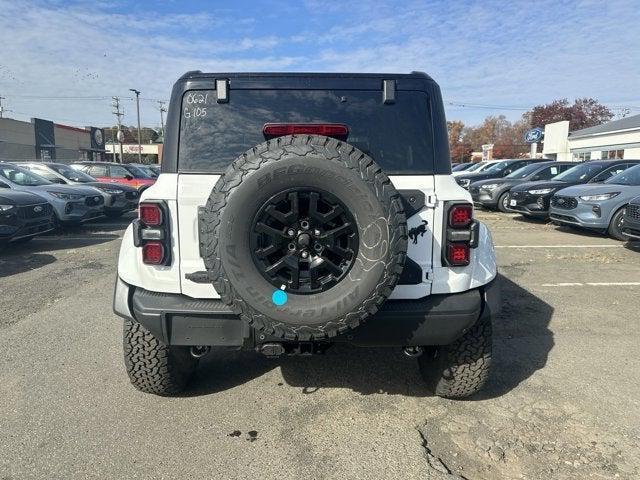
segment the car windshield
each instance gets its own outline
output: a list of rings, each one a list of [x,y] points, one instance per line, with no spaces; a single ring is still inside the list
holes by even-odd
[[[50,181],[40,176],[35,174],[24,168],[12,165],[0,164],[0,175],[15,184],[21,186],[39,186],[53,184]]]
[[[470,168],[469,164],[465,164],[467,163],[463,164],[460,164],[453,167],[452,168],[452,172],[466,170]]]
[[[529,176],[541,168],[540,164],[531,164],[516,170],[510,174],[505,177],[506,178],[522,179]]]
[[[475,164],[466,170],[464,171],[468,172],[472,172],[477,171],[483,167],[488,163],[486,162],[480,162]]]
[[[494,164],[483,170],[484,172],[489,173],[496,172],[500,172],[506,169],[510,163],[510,162],[506,161],[502,161]]]
[[[83,183],[96,182],[96,179],[81,171],[65,165],[49,165],[50,168],[67,179],[76,182]]]
[[[125,168],[136,178],[141,178],[152,179],[153,177],[152,175],[148,173],[144,170],[143,169],[133,165],[125,165]]]
[[[553,179],[565,182],[578,182],[587,181],[605,168],[604,164],[584,163],[569,169],[553,178]]]
[[[640,164],[630,168],[619,174],[612,177],[604,182],[606,184],[629,185],[632,186],[640,186]]]

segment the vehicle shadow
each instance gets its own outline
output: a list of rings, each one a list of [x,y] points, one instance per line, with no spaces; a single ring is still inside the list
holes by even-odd
[[[512,218],[515,221],[523,223],[532,224],[548,224],[550,221],[546,218],[542,218],[528,217],[524,215],[515,214]]]
[[[52,255],[48,254],[32,253],[24,255],[16,255],[8,256],[7,253],[11,253],[10,247],[6,247],[0,254],[0,278],[6,277],[43,267],[56,261],[56,258]],[[29,247],[21,246],[21,250],[25,250]]]
[[[363,395],[384,394],[424,397],[431,395],[421,379],[416,361],[403,354],[401,349],[379,348],[362,348],[338,343],[328,350],[325,355],[268,359],[251,352],[235,353],[231,352],[213,353],[203,359],[192,384],[192,389],[187,395],[203,395],[224,390],[258,377],[279,366],[284,380],[290,386],[299,387],[302,394],[312,394],[322,389],[346,388]],[[501,275],[497,280],[502,284],[503,310],[494,320],[494,343],[493,370],[489,381],[482,391],[469,400],[478,400],[497,397],[507,393],[545,366],[549,352],[554,347],[553,334],[548,328],[554,309],[535,295]]]

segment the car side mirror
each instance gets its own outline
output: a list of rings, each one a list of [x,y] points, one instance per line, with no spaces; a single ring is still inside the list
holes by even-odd
[[[513,171],[510,169],[508,169],[504,171],[503,176],[506,176],[512,173]]]
[[[133,176],[129,174],[128,174],[123,177],[127,180],[133,180]]]

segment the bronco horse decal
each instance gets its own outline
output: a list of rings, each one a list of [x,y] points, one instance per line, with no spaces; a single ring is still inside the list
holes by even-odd
[[[417,244],[418,240],[418,236],[423,237],[426,232],[426,228],[428,224],[427,220],[422,220],[422,224],[421,224],[416,227],[411,228],[408,233],[409,238],[412,239],[412,244]]]

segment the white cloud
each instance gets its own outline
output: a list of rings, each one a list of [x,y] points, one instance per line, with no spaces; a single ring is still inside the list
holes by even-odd
[[[67,100],[28,99],[23,96],[130,96],[129,87],[141,90],[143,99],[167,99],[174,80],[187,70],[220,71],[394,71],[425,70],[440,83],[445,99],[480,104],[528,106],[560,97],[592,96],[609,103],[640,105],[637,86],[640,75],[640,15],[632,2],[617,0],[605,2],[584,1],[567,5],[551,0],[503,2],[399,2],[385,5],[372,1],[338,4],[309,0],[302,4],[272,0],[261,9],[243,11],[241,6],[194,13],[131,12],[121,4],[109,2],[74,3],[0,0],[0,95],[8,97],[9,108],[25,114],[82,124],[111,124],[110,100]],[[477,121],[493,111],[450,108],[449,117]],[[142,103],[142,123],[157,124],[160,118],[153,102]],[[135,123],[133,102],[125,100],[126,123]]]

